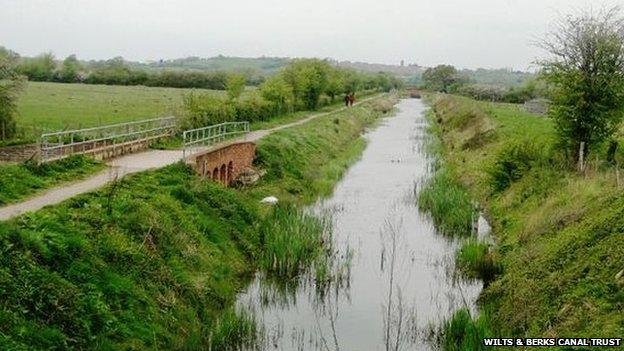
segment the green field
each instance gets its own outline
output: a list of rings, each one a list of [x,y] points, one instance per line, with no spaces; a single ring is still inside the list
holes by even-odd
[[[144,86],[115,86],[34,82],[29,82],[19,98],[17,119],[18,127],[27,139],[37,135],[42,131],[87,127],[149,118],[153,118],[175,114],[181,108],[183,95],[192,89],[142,87]],[[218,91],[211,91],[217,94],[223,93]],[[204,92],[210,91],[197,89]]]

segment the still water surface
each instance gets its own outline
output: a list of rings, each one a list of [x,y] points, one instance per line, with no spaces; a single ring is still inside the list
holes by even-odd
[[[436,233],[430,219],[418,211],[415,198],[421,183],[430,175],[432,162],[425,150],[428,138],[425,114],[427,107],[418,99],[400,100],[396,114],[383,120],[379,126],[366,134],[368,145],[360,160],[349,169],[330,198],[321,201],[310,209],[320,215],[331,214],[334,244],[342,279],[328,288],[319,290],[312,278],[303,277],[294,288],[286,289],[271,284],[259,275],[239,298],[237,306],[253,311],[263,330],[263,350],[428,350],[432,347],[424,340],[428,329],[462,306],[473,307],[482,283],[461,281],[453,278],[453,258],[457,243]]]

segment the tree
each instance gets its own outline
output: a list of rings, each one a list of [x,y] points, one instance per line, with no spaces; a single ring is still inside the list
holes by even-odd
[[[284,80],[281,76],[274,76],[267,79],[260,87],[260,91],[263,98],[268,101],[275,105],[278,113],[283,113],[287,111],[287,107],[291,104],[293,94],[291,88]]]
[[[549,115],[554,120],[561,144],[565,147],[568,155],[572,153],[575,162],[591,149],[612,136],[622,122],[624,107],[624,43],[622,35],[624,21],[620,14],[619,7],[606,10],[602,10],[597,13],[584,12],[577,16],[569,16],[562,18],[540,44],[550,54],[549,58],[538,62],[542,69],[542,75],[551,86]]]
[[[425,70],[422,75],[422,79],[426,89],[442,92],[450,92],[453,86],[463,81],[454,66],[448,65],[438,65],[438,66]]]
[[[342,71],[333,68],[329,73],[328,81],[327,82],[326,93],[330,98],[332,102],[334,101],[336,96],[345,93],[345,75]]]
[[[320,96],[326,92],[328,82],[328,78],[331,67],[327,61],[316,59],[297,59],[284,69],[281,74],[284,80],[291,88],[293,92],[295,106],[300,102],[308,109],[314,109],[319,106]]]
[[[79,81],[79,72],[82,68],[80,63],[75,55],[69,55],[63,62],[61,68],[59,72],[59,79],[60,81],[69,83]]]
[[[228,96],[231,100],[235,100],[239,98],[244,90],[246,82],[246,77],[241,74],[230,74],[227,78],[226,85],[226,89]]]
[[[23,78],[17,74],[16,68],[17,66],[18,55],[0,46],[0,140],[6,140],[12,138],[16,131],[16,127],[14,117],[17,108],[16,101],[23,84]]]
[[[54,55],[51,53],[45,53],[33,58],[25,60],[22,65],[20,65],[19,69],[21,73],[27,76],[29,80],[36,81],[52,81],[54,78],[56,67],[56,63]]]

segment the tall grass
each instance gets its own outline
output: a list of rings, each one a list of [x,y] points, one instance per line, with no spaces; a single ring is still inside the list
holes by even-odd
[[[280,204],[274,208],[270,215],[264,218],[259,230],[260,243],[263,248],[260,259],[260,265],[266,272],[286,278],[291,278],[298,275],[308,268],[315,258],[323,252],[326,244],[331,244],[331,238],[327,220],[319,218],[307,213],[291,204]]]
[[[478,318],[474,319],[470,312],[467,308],[462,308],[454,313],[452,317],[445,322],[439,329],[433,331],[432,338],[435,344],[443,350],[448,351],[474,351],[485,350],[482,340],[491,334],[486,322],[482,315]]]
[[[254,315],[250,312],[245,310],[239,310],[229,309],[221,314],[212,326],[209,338],[209,346],[208,350],[215,351],[237,351],[243,349],[252,349],[258,343],[258,325]]]
[[[418,206],[423,211],[427,211],[431,216],[436,227],[441,233],[451,236],[468,236],[472,234],[473,230],[473,223],[477,219],[478,213],[471,201],[470,196],[459,182],[454,179],[447,168],[440,168],[425,183],[418,195]]]
[[[457,253],[456,262],[460,269],[466,276],[483,280],[484,284],[488,285],[496,276],[502,272],[502,266],[497,262],[491,249],[491,245],[482,241],[479,241],[475,239],[469,239],[463,243]]]

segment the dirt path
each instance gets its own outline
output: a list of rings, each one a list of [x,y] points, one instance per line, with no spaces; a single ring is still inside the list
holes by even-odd
[[[138,153],[124,156],[111,160],[107,163],[108,168],[84,180],[50,189],[25,201],[0,208],[0,222],[25,213],[38,210],[49,205],[54,205],[77,195],[95,190],[116,179],[120,179],[126,175],[152,169],[161,168],[179,161],[183,158],[183,150],[149,150]],[[343,111],[345,107],[332,111],[310,115],[300,120],[265,130],[252,131],[239,140],[256,141],[276,131],[303,124],[314,119]],[[359,101],[356,105],[366,102],[379,96],[379,94]],[[215,145],[210,148],[216,148],[220,145]],[[196,153],[202,149],[196,149]]]

